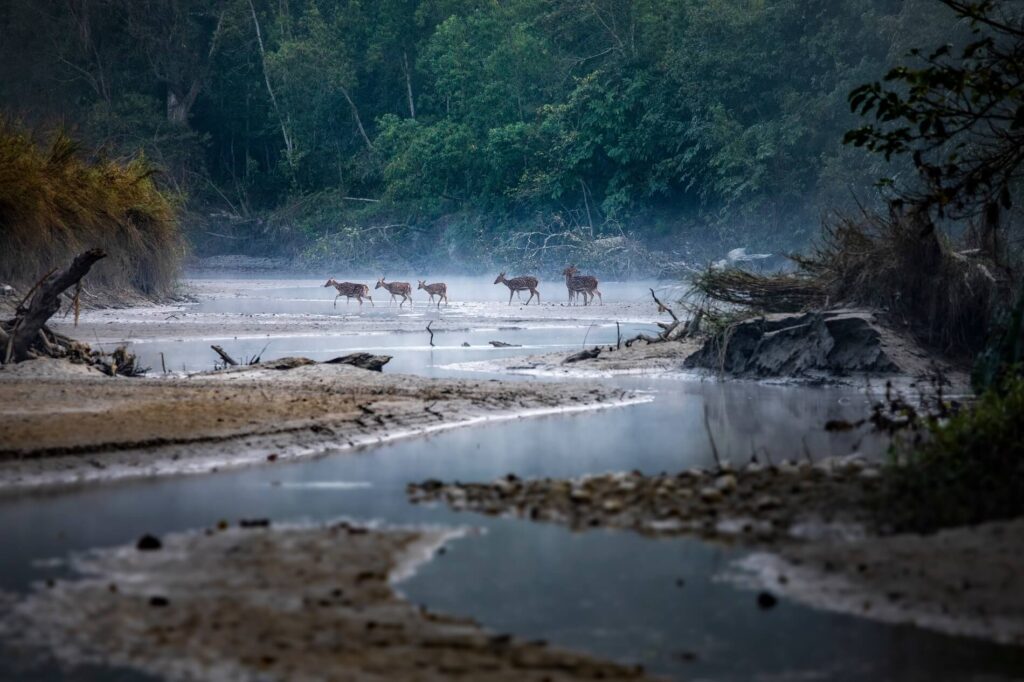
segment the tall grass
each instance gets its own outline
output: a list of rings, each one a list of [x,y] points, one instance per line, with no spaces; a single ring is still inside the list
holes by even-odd
[[[140,293],[150,297],[168,294],[174,283],[186,248],[177,222],[175,201],[157,187],[153,180],[154,170],[141,155],[127,161],[85,159],[75,142],[64,132],[54,133],[46,144],[37,144],[28,133],[9,121],[0,120],[0,282],[9,282],[22,289],[32,285],[43,274],[66,263],[73,255],[92,247],[102,247],[110,256],[96,266],[86,282],[87,291],[103,290],[117,294]]]
[[[799,265],[796,273],[758,274],[735,269],[707,270],[691,276],[692,289],[707,301],[737,305],[755,312],[792,312],[828,306],[866,306],[887,314],[891,322],[905,327],[925,345],[955,356],[967,356],[983,349],[992,318],[999,306],[1007,301],[1016,276],[1009,268],[999,266],[977,249],[969,249],[936,230],[928,231],[912,216],[895,212],[887,216],[866,212],[856,217],[843,217],[825,225],[818,246],[807,256],[790,256]]]

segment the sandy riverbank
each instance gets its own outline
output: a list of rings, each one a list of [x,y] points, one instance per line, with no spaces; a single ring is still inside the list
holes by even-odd
[[[42,360],[12,366],[0,374],[0,491],[75,484],[163,474],[196,473],[258,463],[271,464],[401,437],[485,422],[626,404],[639,399],[621,390],[592,384],[439,380],[374,372],[345,365],[312,364],[282,371],[261,365],[237,371],[194,375],[188,378],[112,379],[63,362]]]
[[[392,585],[458,533],[448,529],[378,529],[339,523],[325,526],[251,527],[222,528],[163,537],[160,548],[142,551],[133,546],[101,550],[74,559],[75,577],[38,588],[26,597],[9,596],[0,627],[28,647],[44,647],[66,664],[96,663],[137,669],[170,680],[216,679],[439,680],[457,676],[475,680],[556,681],[606,679],[647,679],[642,670],[488,632],[470,620],[432,613],[403,599]]]
[[[758,550],[729,572],[730,581],[787,596],[808,605],[890,622],[907,624],[1009,644],[1024,645],[1024,520],[989,523],[978,527],[953,529],[932,535],[878,535],[870,504],[879,479],[878,466],[853,458],[816,464],[787,462],[774,466],[753,465],[741,470],[707,471],[691,470],[675,475],[646,476],[637,472],[589,476],[576,480],[521,480],[513,476],[483,484],[448,484],[434,480],[408,486],[411,499],[419,503],[442,502],[457,510],[509,515],[564,524],[578,530],[599,527],[621,528],[653,536],[697,535],[709,539],[741,544]]]

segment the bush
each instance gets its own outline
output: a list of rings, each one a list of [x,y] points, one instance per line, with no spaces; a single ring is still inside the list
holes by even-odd
[[[86,161],[72,139],[64,132],[55,133],[46,149],[34,143],[27,133],[0,119],[0,231],[5,245],[0,252],[0,280],[28,288],[50,269],[62,265],[79,252],[100,246],[111,256],[96,267],[89,277],[89,288],[138,292],[151,297],[170,293],[186,249],[177,223],[175,202],[153,183],[154,170],[141,155],[124,162],[109,160]]]
[[[1024,514],[1024,379],[1015,373],[1006,376],[1000,385],[984,393],[977,402],[944,420],[931,418],[911,439],[900,439],[893,447],[893,461],[885,470],[879,510],[882,525],[896,531],[930,532],[947,527],[1015,517]]]

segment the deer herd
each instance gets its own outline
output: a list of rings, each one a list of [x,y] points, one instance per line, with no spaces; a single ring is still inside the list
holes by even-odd
[[[568,305],[577,304],[577,295],[583,298],[583,305],[590,305],[596,295],[603,305],[603,299],[598,288],[598,279],[593,276],[579,274],[576,266],[569,266],[562,271],[568,289]],[[494,281],[495,285],[504,284],[510,291],[508,305],[511,305],[514,294],[529,291],[530,295],[525,304],[529,305],[535,296],[539,305],[541,300],[538,288],[538,278],[531,276],[520,276],[506,279],[505,272],[501,272]],[[374,306],[368,285],[350,282],[339,282],[331,277],[323,286],[335,288],[338,292],[333,302],[336,308],[338,298],[345,296],[347,304],[354,297],[361,306],[365,298]],[[384,288],[390,295],[389,306],[398,299],[400,309],[407,300],[413,307],[411,283],[405,282],[387,282],[384,276],[378,279],[374,290]],[[425,280],[418,280],[417,290],[425,290],[432,304],[437,297],[437,309],[443,301],[448,306],[447,285],[443,282],[427,284]]]

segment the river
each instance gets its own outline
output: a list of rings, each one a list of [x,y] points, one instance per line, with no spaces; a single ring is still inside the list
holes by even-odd
[[[277,522],[344,518],[391,523],[463,525],[476,529],[398,586],[409,599],[432,609],[475,618],[487,627],[644,666],[673,679],[744,680],[1010,680],[1024,675],[1024,662],[1016,649],[809,609],[786,601],[769,610],[758,609],[756,595],[722,579],[743,549],[691,539],[652,539],[621,531],[573,532],[562,527],[412,505],[406,500],[405,484],[428,478],[469,481],[490,480],[512,472],[522,477],[561,476],[634,469],[652,473],[712,464],[711,439],[723,457],[742,464],[754,453],[776,459],[861,453],[880,457],[881,443],[823,431],[825,420],[861,416],[871,400],[863,390],[716,381],[681,374],[673,377],[633,376],[605,379],[652,395],[646,404],[467,428],[306,461],[202,475],[118,483],[55,493],[0,497],[0,590],[23,593],[35,582],[67,574],[61,559],[76,551],[131,542],[143,534],[208,527],[222,519],[265,517]],[[120,340],[97,331],[114,319],[195,319],[194,332],[162,336],[155,327],[140,324],[123,340],[150,366],[166,365],[169,371],[207,369],[214,362],[209,343],[220,343],[238,357],[304,355],[319,359],[363,349],[395,356],[385,371],[433,376],[468,376],[451,366],[466,361],[616,342],[617,335],[654,329],[648,282],[602,285],[606,306],[586,308],[506,306],[507,290],[476,284],[450,287],[452,307],[429,311],[421,299],[412,312],[385,306],[331,305],[332,293],[311,280],[206,281],[196,283],[200,301],[167,311],[103,311],[84,321],[102,343]],[[91,668],[71,670],[0,656],[0,679],[137,679],[136,674]],[[430,318],[438,321],[433,348],[424,329]],[[490,339],[522,346],[493,349]],[[323,328],[309,328],[309,317],[323,318]]]

